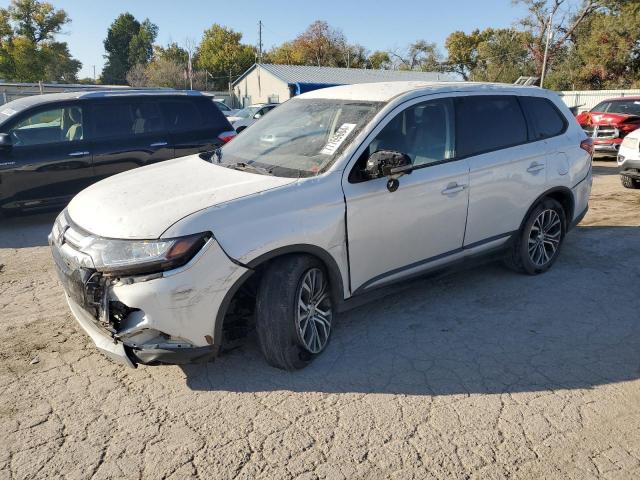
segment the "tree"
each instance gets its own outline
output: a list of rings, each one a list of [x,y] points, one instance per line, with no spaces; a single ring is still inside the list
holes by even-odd
[[[389,54],[396,59],[396,67],[401,70],[412,70],[438,72],[443,71],[443,58],[437,48],[436,44],[428,42],[424,40],[418,40],[409,46],[405,52],[394,51]]]
[[[172,61],[178,64],[187,65],[188,61],[188,51],[181,47],[176,43],[174,42],[164,47],[157,45],[154,46],[153,55],[153,60],[163,60]]]
[[[305,31],[300,34],[293,40],[272,49],[266,56],[266,61],[273,63],[283,64],[337,67],[365,68],[368,63],[366,48],[361,45],[348,43],[342,31],[329,25],[327,22],[318,20],[309,25]]]
[[[545,80],[545,87],[557,89],[581,89],[628,88],[640,85],[640,3],[628,0],[600,0],[596,8],[575,28],[565,44],[556,53]]]
[[[527,7],[529,14],[519,22],[528,36],[527,47],[532,57],[535,67],[535,75],[541,76],[549,28],[551,28],[551,34],[547,56],[547,66],[551,66],[564,47],[567,41],[573,36],[576,29],[598,9],[603,4],[597,0],[583,0],[580,8],[574,12],[565,12],[560,9],[568,0],[514,0],[514,2],[523,4]]]
[[[380,51],[375,51],[368,57],[368,61],[369,65],[372,69],[378,70],[383,69],[388,69],[391,63],[391,59],[388,52]]]
[[[77,73],[81,67],[81,63],[71,57],[67,43],[55,41],[55,37],[70,20],[65,10],[56,10],[51,4],[34,0],[13,0],[8,8],[0,10],[0,77],[7,80],[27,82],[45,81],[72,82],[77,81]]]
[[[110,26],[104,43],[106,63],[102,73],[102,82],[109,84],[126,84],[126,75],[132,67],[137,64],[146,65],[152,57],[153,51],[153,45],[159,29],[147,19],[140,23],[129,13],[125,13],[118,16]]]
[[[227,78],[239,75],[249,68],[254,63],[256,56],[255,47],[241,43],[242,34],[215,23],[211,28],[205,31],[203,38],[196,51],[196,64],[198,68],[206,70],[214,77],[215,88],[221,89],[226,88],[228,82]]]
[[[533,75],[535,69],[527,45],[529,37],[527,33],[514,29],[495,29],[489,28],[482,31],[476,29],[469,34],[459,31],[450,34],[445,43],[448,53],[448,57],[446,62],[448,70],[461,75],[464,80],[486,81],[512,83],[520,76],[527,75]]]

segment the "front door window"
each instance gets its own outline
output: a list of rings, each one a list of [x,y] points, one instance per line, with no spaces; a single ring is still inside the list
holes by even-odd
[[[60,107],[37,112],[21,120],[10,129],[9,134],[11,135],[14,146],[26,146],[64,142],[80,141],[84,139],[84,125],[82,108],[78,106],[69,106],[67,107]]]

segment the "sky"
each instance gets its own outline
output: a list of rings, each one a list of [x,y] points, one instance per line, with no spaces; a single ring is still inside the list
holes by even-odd
[[[446,36],[455,30],[470,31],[476,28],[511,26],[526,13],[522,5],[513,5],[511,0],[395,0],[391,1],[371,0],[316,0],[312,2],[284,0],[227,0],[223,1],[203,0],[47,0],[57,8],[63,8],[73,20],[57,38],[68,43],[73,56],[84,64],[79,77],[93,77],[94,64],[98,77],[104,64],[104,53],[103,43],[108,27],[119,14],[128,11],[141,21],[148,18],[160,28],[156,43],[163,45],[173,41],[183,45],[188,38],[199,42],[203,32],[214,23],[219,23],[242,33],[244,43],[257,44],[259,19],[263,22],[263,42],[265,49],[294,38],[315,20],[326,20],[331,26],[341,28],[349,42],[361,44],[370,50],[401,50],[418,38],[437,43],[443,52]],[[0,6],[7,7],[10,0],[0,0]]]

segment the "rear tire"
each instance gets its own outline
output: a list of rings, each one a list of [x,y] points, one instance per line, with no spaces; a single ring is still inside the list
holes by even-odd
[[[288,255],[273,261],[267,268],[262,278],[256,301],[256,327],[260,348],[267,362],[275,367],[287,370],[295,370],[305,367],[326,348],[330,338],[333,319],[333,309],[330,281],[323,264],[311,255]]]
[[[559,254],[562,243],[567,230],[566,225],[566,215],[561,204],[552,198],[545,198],[533,208],[516,237],[505,259],[507,266],[513,270],[531,275],[535,275],[546,272],[555,262]]]
[[[636,189],[640,188],[640,181],[637,180],[624,175],[621,175],[621,182],[624,187],[630,189]]]

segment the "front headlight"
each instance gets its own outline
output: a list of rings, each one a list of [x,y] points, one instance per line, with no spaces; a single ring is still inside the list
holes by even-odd
[[[189,262],[212,236],[210,232],[197,234],[178,238],[159,240],[123,240],[91,237],[80,249],[91,257],[97,270],[104,273],[115,274],[144,274],[161,272],[179,267]]]

